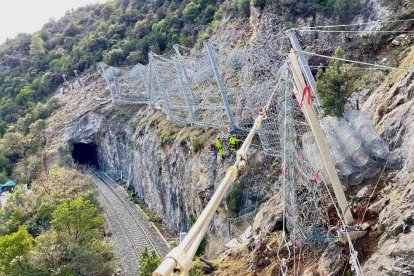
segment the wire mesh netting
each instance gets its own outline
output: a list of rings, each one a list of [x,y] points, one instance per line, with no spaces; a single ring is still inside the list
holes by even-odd
[[[154,81],[151,85],[151,88],[154,87],[155,94],[159,94],[162,99],[170,121],[179,125],[184,125],[191,121],[189,110],[194,107],[189,103],[185,93],[180,85],[179,79],[177,77],[177,73],[173,59],[166,58],[155,54],[150,54],[151,72],[154,76]]]
[[[212,43],[207,42],[204,49],[199,51],[176,45],[174,54],[166,56],[151,54],[149,64],[145,66],[139,64],[133,67],[117,68],[101,64],[101,69],[115,103],[144,103],[161,106],[170,121],[179,125],[193,125],[223,129],[237,128],[246,131],[250,129],[259,109],[266,106],[266,117],[258,131],[262,149],[267,156],[283,158],[282,178],[284,183],[287,215],[287,226],[293,243],[298,246],[311,242],[320,244],[327,241],[327,230],[330,223],[326,213],[329,193],[324,182],[327,178],[323,162],[314,136],[308,127],[296,95],[289,67],[278,54],[268,53],[268,49],[257,47],[247,47],[240,49],[218,47]],[[360,111],[348,112],[343,118],[325,117],[320,120],[339,176],[344,184],[353,185],[361,183],[363,179],[376,175],[388,155],[388,148],[375,129],[370,119]],[[230,220],[230,228],[212,230],[228,237],[240,236],[246,226],[251,222],[256,210]]]
[[[146,66],[139,64],[132,67],[119,67],[117,68],[109,66],[101,62],[100,66],[109,89],[111,93],[112,98],[115,103],[136,104],[148,104],[150,99],[149,88],[147,84],[148,76],[148,71]]]
[[[335,166],[342,182],[349,185],[359,185],[364,179],[377,175],[389,155],[389,151],[384,141],[375,129],[370,119],[365,114],[360,111],[352,111],[345,114],[345,118],[326,117],[321,120],[321,124],[324,131]],[[304,155],[313,168],[322,172],[326,176],[321,157],[315,141],[312,137],[311,133],[306,133],[302,138],[304,146]]]
[[[308,130],[303,114],[295,96],[289,91],[293,91],[293,84],[290,82],[290,86],[284,88],[282,93],[278,93],[278,122],[281,142],[280,145],[280,151],[282,155],[283,169],[282,179],[284,190],[284,196],[286,215],[286,226],[289,231],[291,240],[294,246],[300,247],[309,242],[316,243],[321,243],[325,242],[329,223],[326,213],[327,206],[325,206],[323,191],[322,179],[319,175],[318,171],[314,169],[304,157],[304,147],[300,138],[305,135],[310,139],[315,137],[309,137]],[[325,233],[325,235],[315,235],[316,232]],[[289,71],[287,70],[287,76],[289,76]]]
[[[231,125],[224,100],[221,93],[225,93],[225,90],[220,91],[219,83],[220,79],[219,72],[215,72],[212,63],[212,59],[216,62],[216,53],[210,53],[213,57],[210,57],[206,50],[202,51],[188,51],[186,48],[180,47],[177,50],[179,54],[177,59],[177,63],[180,69],[179,76],[184,82],[185,86],[188,90],[190,95],[190,100],[194,107],[194,124],[204,127],[227,128]],[[222,89],[225,89],[223,85]]]

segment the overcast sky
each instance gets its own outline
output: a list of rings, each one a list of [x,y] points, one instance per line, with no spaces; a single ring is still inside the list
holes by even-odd
[[[32,33],[40,30],[43,25],[48,22],[50,18],[60,19],[67,10],[84,6],[88,4],[108,2],[108,0],[0,0],[0,43],[2,43],[8,38],[13,38],[19,33]]]

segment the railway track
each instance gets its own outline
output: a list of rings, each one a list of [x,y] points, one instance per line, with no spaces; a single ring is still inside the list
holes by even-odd
[[[99,192],[99,199],[102,205],[105,209],[106,222],[111,230],[114,245],[122,264],[126,275],[137,275],[139,268],[139,260],[145,247],[150,251],[155,251],[160,258],[165,255],[169,250],[167,244],[142,213],[135,205],[127,199],[125,191],[110,178],[102,172],[91,171],[96,186]]]

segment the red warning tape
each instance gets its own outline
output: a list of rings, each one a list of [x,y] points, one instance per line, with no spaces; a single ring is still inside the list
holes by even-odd
[[[302,93],[302,96],[300,104],[301,108],[303,105],[303,103],[305,99],[305,96],[307,96],[307,101],[308,105],[312,105],[313,102],[312,97],[311,90],[309,86],[310,85],[306,85]]]

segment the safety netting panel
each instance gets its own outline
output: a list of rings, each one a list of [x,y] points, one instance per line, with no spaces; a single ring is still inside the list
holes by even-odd
[[[243,87],[243,83],[245,68],[251,67],[251,60],[248,59],[248,54],[247,50],[241,49],[225,48],[214,45],[213,48],[218,61],[218,66],[221,73],[221,77],[225,88],[231,113],[239,129],[248,131],[252,127],[254,118],[258,113],[251,110],[247,105],[247,100]]]
[[[109,89],[111,93],[112,98],[115,103],[138,104],[149,104],[149,91],[147,86],[145,82],[145,76],[146,70],[145,66],[141,65],[132,66],[128,67],[114,67],[101,63],[100,66]]]
[[[183,47],[179,47],[180,55],[177,59],[178,64],[181,69],[179,72],[188,90],[190,102],[194,107],[194,114],[193,118],[194,124],[203,127],[228,128],[231,124],[223,98],[222,94],[220,94],[226,90],[221,91],[218,82],[218,78],[220,78],[220,72],[214,70],[211,59],[205,49],[200,51],[192,50],[191,51]]]
[[[289,237],[295,248],[299,248],[309,243],[316,244],[325,244],[330,241],[327,235],[329,224],[327,213],[327,193],[324,185],[322,185],[323,178],[320,171],[314,167],[312,163],[317,160],[307,160],[304,156],[305,152],[312,154],[315,152],[315,148],[305,145],[305,143],[313,143],[314,139],[313,135],[308,128],[301,109],[295,96],[292,95],[291,85],[277,94],[278,113],[277,118],[279,128],[280,144],[280,148],[282,163],[282,182],[284,193],[284,200],[286,220],[286,227],[289,233]]]
[[[289,96],[293,91],[291,81],[288,75],[288,65],[284,62],[285,58],[280,53],[280,48],[288,42],[284,39],[272,42],[272,47],[268,47],[264,46],[263,42],[247,46],[241,53],[239,50],[234,53],[227,62],[240,73],[241,77],[239,79],[246,103],[246,106],[253,118],[257,117],[259,109],[268,106],[267,112],[267,119],[263,121],[262,125],[258,132],[265,154],[276,157],[280,156],[280,147],[279,126],[276,119],[279,114],[277,100],[277,95],[283,95],[285,89],[289,90]]]
[[[389,156],[389,151],[384,141],[375,129],[372,122],[369,117],[359,110],[346,113],[344,117],[339,118],[327,116],[321,120],[321,124],[324,131],[335,166],[342,183],[349,185],[358,185],[365,179],[377,175]],[[302,138],[304,146],[304,155],[306,160],[311,163],[313,168],[320,171],[324,174],[324,168],[320,154],[315,140],[311,138],[312,134],[306,133]]]
[[[138,102],[149,104],[151,95],[150,94],[150,89],[148,81],[149,81],[149,75],[150,73],[148,64],[147,66],[140,64],[138,64],[134,66],[129,70],[129,76],[132,80],[136,90],[135,97]]]
[[[162,105],[165,110],[170,121],[179,125],[185,125],[191,123],[190,117],[189,106],[179,81],[173,60],[153,54],[150,54],[150,61],[151,71],[153,75],[151,86],[151,90],[154,86],[154,93],[160,97]]]
[[[287,65],[283,65],[275,76],[275,81],[274,85],[271,89],[267,87],[259,91],[262,93],[256,93],[248,98],[248,104],[252,107],[252,111],[259,108],[260,106],[264,107],[267,106],[266,114],[266,118],[262,123],[261,127],[258,132],[263,149],[265,154],[276,157],[281,155],[281,150],[280,142],[281,136],[281,119],[284,115],[284,106],[285,98],[280,96],[288,92],[291,97],[291,91],[293,91],[293,86]]]

